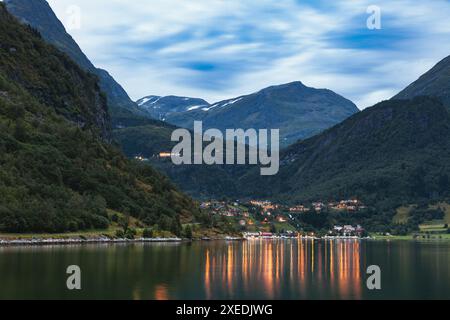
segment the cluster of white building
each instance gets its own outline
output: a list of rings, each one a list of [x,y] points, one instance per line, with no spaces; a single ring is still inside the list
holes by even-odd
[[[334,226],[333,230],[329,232],[332,234],[335,234],[345,236],[361,236],[365,231],[365,230],[362,226],[358,225],[356,227],[349,225],[346,225],[342,226]]]

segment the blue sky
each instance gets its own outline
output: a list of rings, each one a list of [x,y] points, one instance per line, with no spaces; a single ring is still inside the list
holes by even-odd
[[[108,70],[135,100],[147,95],[176,95],[198,97],[213,102],[254,92],[271,85],[300,81],[313,87],[330,89],[352,100],[362,109],[392,96],[425,72],[440,60],[450,54],[450,0],[415,1],[411,0],[358,0],[336,1],[290,0],[48,0],[51,6],[68,30],[95,65]],[[381,9],[381,30],[367,29],[367,7],[374,4]],[[73,29],[73,14],[79,11],[81,25]]]

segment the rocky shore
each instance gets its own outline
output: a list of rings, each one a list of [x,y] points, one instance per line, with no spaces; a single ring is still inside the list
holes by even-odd
[[[107,243],[115,244],[113,243],[144,243],[167,242],[181,242],[184,240],[180,238],[139,238],[133,239],[113,238],[102,237],[98,238],[85,238],[87,239],[79,238],[53,239],[0,239],[0,246],[27,246],[50,245],[59,245],[82,244]]]

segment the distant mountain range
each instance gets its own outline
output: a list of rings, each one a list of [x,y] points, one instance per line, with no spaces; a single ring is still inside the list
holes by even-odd
[[[267,88],[256,93],[212,104],[202,99],[196,98],[169,96],[165,97],[153,96],[144,97],[135,103],[129,97],[123,88],[104,70],[96,68],[81,50],[79,46],[67,32],[45,0],[6,0],[5,4],[9,12],[18,18],[22,22],[30,25],[39,31],[45,40],[67,54],[85,70],[97,75],[100,80],[100,87],[107,97],[113,128],[118,129],[146,125],[144,137],[150,132],[156,132],[160,127],[164,132],[168,127],[159,121],[163,121],[170,124],[191,129],[195,120],[203,120],[205,129],[216,128],[223,130],[230,128],[281,128],[281,144],[285,146],[318,133],[342,121],[359,110],[353,103],[329,90],[308,88],[299,82]],[[158,145],[165,145],[163,141],[159,140]],[[162,135],[157,135],[154,139],[160,139]],[[141,138],[136,134],[136,138]]]
[[[417,203],[448,199],[450,195],[450,113],[449,105],[450,79],[450,57],[447,57],[419,79],[389,101],[385,101],[352,116],[341,123],[311,138],[297,143],[284,150],[281,157],[282,164],[279,175],[263,180],[253,172],[240,182],[246,186],[253,186],[252,195],[274,197],[290,201],[323,200],[351,197],[358,197],[370,203],[376,203],[387,208],[394,208],[406,203]]]
[[[194,120],[201,120],[205,129],[216,128],[223,131],[231,128],[280,129],[281,144],[286,146],[299,140],[310,137],[340,122],[359,111],[355,104],[330,90],[309,88],[300,82],[295,82],[287,84],[269,87],[253,94],[242,96],[211,104],[202,99],[178,97],[162,97],[150,96],[141,99],[136,103],[152,117],[182,127],[192,129]]]
[[[168,173],[173,180],[191,194],[204,197],[209,194],[218,197],[222,194],[232,197],[266,198],[295,203],[319,200],[324,201],[356,197],[378,207],[380,214],[385,213],[391,218],[395,209],[403,204],[420,203],[450,199],[450,119],[446,92],[450,92],[450,81],[445,81],[449,69],[441,67],[447,65],[450,58],[446,58],[428,73],[394,99],[382,102],[352,116],[331,128],[313,137],[295,143],[281,152],[281,165],[279,174],[272,177],[260,177],[259,168],[249,167],[237,168],[217,167],[174,167],[167,163],[156,164]],[[420,83],[427,78],[430,73],[437,82],[427,81],[426,87]],[[416,93],[411,89],[415,87],[425,88]]]

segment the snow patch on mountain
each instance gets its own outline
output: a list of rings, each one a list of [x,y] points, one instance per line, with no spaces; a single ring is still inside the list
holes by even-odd
[[[154,104],[160,100],[162,98],[158,96],[149,96],[141,99],[136,102],[138,105],[139,106],[143,106],[149,104]]]
[[[195,106],[191,106],[186,109],[186,111],[191,111],[199,109],[206,106],[207,105],[193,105]]]

